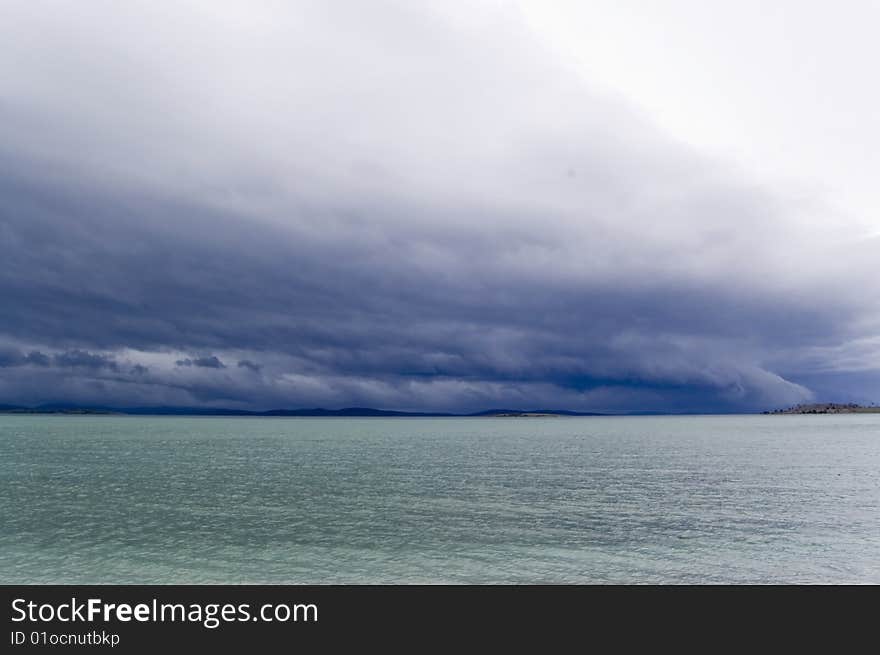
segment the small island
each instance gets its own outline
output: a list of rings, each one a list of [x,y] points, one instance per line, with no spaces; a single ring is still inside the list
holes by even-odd
[[[880,413],[880,406],[875,405],[869,406],[864,406],[853,403],[816,403],[814,404],[800,404],[789,408],[766,411],[762,414],[843,414],[866,413]]]

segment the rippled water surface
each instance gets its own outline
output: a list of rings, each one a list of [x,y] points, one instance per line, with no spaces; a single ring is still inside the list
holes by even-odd
[[[447,419],[289,419],[15,416],[0,416],[0,583],[100,582],[147,583],[392,583],[397,582],[576,583],[880,582],[880,415]]]

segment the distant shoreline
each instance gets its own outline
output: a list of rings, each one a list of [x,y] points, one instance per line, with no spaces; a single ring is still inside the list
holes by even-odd
[[[500,409],[490,409],[472,413],[459,414],[436,412],[412,412],[354,407],[335,410],[320,408],[284,410],[253,411],[216,408],[171,407],[141,408],[79,407],[75,406],[47,405],[32,407],[0,405],[0,414],[17,415],[71,415],[94,416],[203,416],[226,417],[401,417],[420,417],[521,418],[544,417],[585,416],[611,416],[611,414],[548,409],[528,410]]]
[[[864,406],[851,403],[847,404],[835,403],[817,403],[815,404],[808,404],[798,405],[788,408],[762,412],[769,415],[790,414],[847,414],[870,413],[880,413],[880,406]]]
[[[816,403],[760,412],[679,412],[639,411],[616,413],[584,412],[552,409],[521,410],[513,409],[491,409],[470,413],[414,412],[358,407],[335,409],[314,408],[255,411],[223,408],[175,407],[142,407],[128,408],[96,407],[65,405],[43,405],[31,407],[0,404],[0,415],[114,416],[199,417],[283,418],[288,417],[413,418],[537,418],[647,416],[698,416],[731,415],[739,416],[833,414],[869,414],[880,413],[880,406],[864,406],[855,404],[829,403]]]

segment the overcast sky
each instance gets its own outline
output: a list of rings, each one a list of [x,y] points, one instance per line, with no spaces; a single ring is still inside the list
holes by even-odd
[[[814,400],[880,402],[880,190],[875,181],[880,149],[877,2],[636,0],[410,1],[4,1],[0,12],[0,405],[69,402],[118,406],[168,405],[267,408],[370,406],[393,409],[465,411],[493,407],[626,411],[754,411]]]

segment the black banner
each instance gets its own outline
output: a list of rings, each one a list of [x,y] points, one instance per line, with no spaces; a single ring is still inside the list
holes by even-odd
[[[707,649],[737,643],[742,646],[790,645],[805,640],[815,646],[823,639],[836,648],[872,624],[875,589],[834,587],[592,587],[296,586],[2,586],[6,632],[2,652],[16,653],[45,648],[121,652],[156,652],[161,650],[264,649],[332,648],[346,646],[407,648],[413,652],[440,646],[448,648],[513,646],[570,650],[576,643],[588,650],[610,641],[617,646],[704,645]]]

